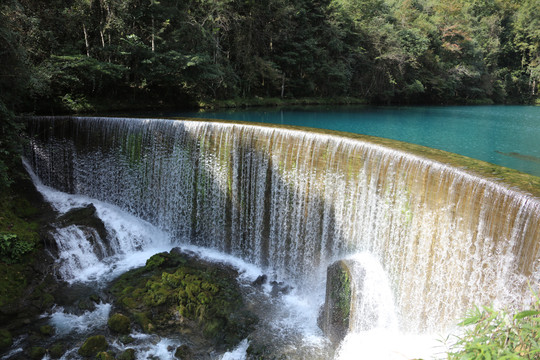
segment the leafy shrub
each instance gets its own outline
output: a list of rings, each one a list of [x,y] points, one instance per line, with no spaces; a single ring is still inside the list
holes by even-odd
[[[13,234],[0,234],[0,261],[10,264],[16,263],[20,261],[21,257],[34,249],[34,244],[24,241],[18,239],[17,235]]]
[[[477,360],[506,359],[540,359],[540,298],[535,294],[535,301],[529,310],[522,311],[512,315],[505,311],[495,310],[489,307],[477,308],[470,312],[465,319],[459,325],[466,328],[464,334],[458,337],[456,342],[448,354],[448,358],[452,360],[460,360],[473,359]]]

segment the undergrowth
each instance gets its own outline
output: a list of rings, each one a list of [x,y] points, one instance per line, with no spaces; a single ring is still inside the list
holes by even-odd
[[[496,310],[490,307],[475,308],[467,314],[465,318],[459,325],[465,329],[463,335],[457,336],[457,340],[448,354],[448,360],[488,360],[497,359],[501,360],[540,359],[540,299],[537,293],[533,293],[535,300],[529,309],[512,314],[503,310]]]

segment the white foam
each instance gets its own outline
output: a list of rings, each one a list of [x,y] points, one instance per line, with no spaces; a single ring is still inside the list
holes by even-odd
[[[109,281],[128,270],[145,264],[146,260],[154,254],[171,250],[174,244],[170,236],[165,232],[145,221],[134,216],[114,205],[85,196],[65,193],[44,185],[36,176],[25,161],[25,166],[38,190],[51,205],[55,209],[60,213],[65,213],[74,208],[82,207],[92,203],[95,207],[97,215],[103,222],[109,234],[108,242],[113,252],[112,256],[99,259],[85,233],[75,225],[56,229],[55,238],[59,246],[59,259],[60,267],[59,274],[64,280],[70,282]],[[98,244],[104,250],[105,239],[99,239]],[[99,237],[98,233],[94,233],[94,237]]]
[[[221,360],[245,360],[247,356],[247,350],[249,346],[249,343],[247,339],[244,339],[235,349],[229,352],[226,352],[221,358]]]
[[[419,335],[405,334],[394,330],[377,328],[372,330],[354,333],[349,333],[340,345],[336,354],[335,358],[339,360],[355,360],[360,359],[383,360],[436,359],[445,357],[441,343],[436,335]]]
[[[217,250],[189,244],[183,244],[179,246],[182,249],[193,252],[203,259],[212,262],[227,264],[235,268],[239,273],[240,280],[249,281],[253,281],[266,272],[260,267],[232,255],[221,252]]]
[[[142,346],[138,347],[137,358],[142,359],[157,358],[161,360],[175,360],[174,354],[176,350],[180,343],[171,339],[165,338],[161,338],[158,342],[154,344],[147,342]]]
[[[62,307],[56,307],[50,316],[49,323],[56,328],[57,335],[64,335],[72,333],[85,333],[97,328],[104,326],[107,322],[111,308],[111,304],[105,303],[96,304],[96,309],[92,311],[86,311],[81,315],[66,313]]]

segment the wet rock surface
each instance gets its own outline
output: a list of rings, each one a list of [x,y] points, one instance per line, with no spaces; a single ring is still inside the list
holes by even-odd
[[[345,337],[349,329],[350,316],[352,296],[351,285],[351,273],[350,264],[344,260],[339,260],[332,264],[327,269],[327,278],[325,302],[321,310],[318,320],[318,325],[334,345],[338,345]]]
[[[76,226],[82,231],[94,249],[94,253],[101,259],[112,254],[112,250],[108,241],[109,235],[104,223],[97,214],[97,210],[93,204],[88,204],[86,206],[72,209],[59,217],[55,222],[58,227],[65,228],[71,226]]]

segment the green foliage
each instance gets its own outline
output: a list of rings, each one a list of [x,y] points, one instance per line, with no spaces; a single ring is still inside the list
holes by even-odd
[[[482,2],[473,0],[436,1],[432,0],[300,0],[230,1],[169,0],[153,1],[128,0],[55,2],[45,9],[42,2],[6,0],[3,6],[0,33],[2,65],[0,83],[1,100],[9,110],[87,112],[114,107],[145,106],[187,106],[196,102],[210,102],[233,99],[323,97],[339,96],[365,99],[374,103],[438,103],[534,102],[540,85],[539,31],[537,11],[540,0]]]
[[[5,263],[10,264],[16,263],[20,261],[22,256],[27,253],[32,251],[34,248],[34,244],[24,241],[18,239],[17,235],[13,234],[0,234],[0,261]]]
[[[448,355],[448,359],[476,359],[480,360],[503,359],[540,359],[540,300],[537,296],[535,302],[529,310],[525,310],[512,315],[504,311],[496,310],[488,307],[476,308],[472,311],[466,317],[459,325],[464,327],[464,334],[458,337],[456,343]]]
[[[4,329],[0,329],[0,350],[2,350],[6,349],[12,345],[13,344],[13,340],[12,335],[9,331]]]

